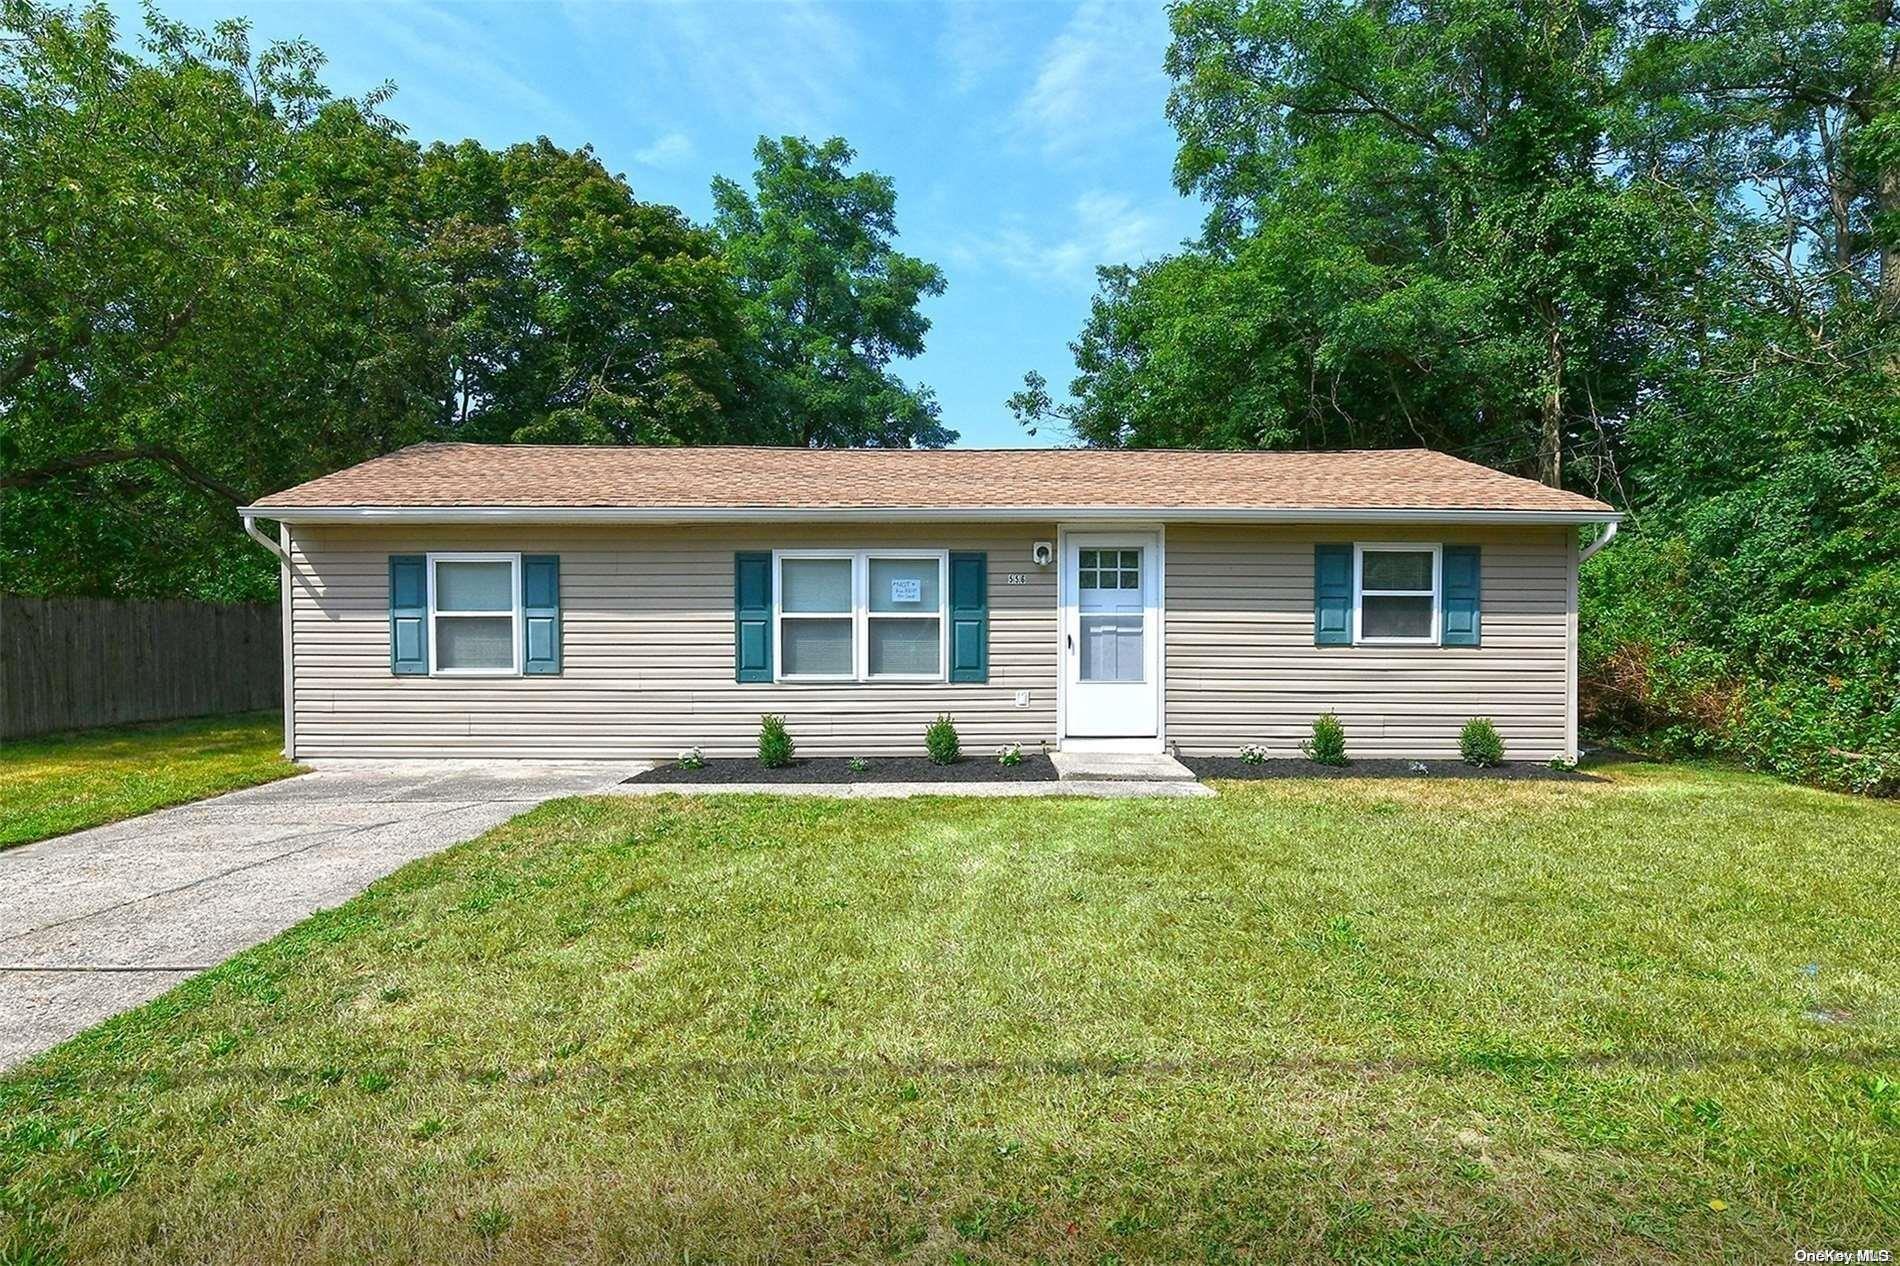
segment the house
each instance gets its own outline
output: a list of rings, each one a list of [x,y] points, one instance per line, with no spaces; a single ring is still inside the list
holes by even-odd
[[[287,747],[295,757],[669,758],[697,744],[711,757],[752,753],[761,713],[782,713],[803,754],[920,752],[926,724],[949,712],[971,751],[1005,744],[1226,755],[1254,742],[1291,756],[1319,712],[1337,713],[1358,756],[1455,757],[1460,727],[1473,715],[1493,718],[1512,758],[1541,760],[1576,754],[1577,579],[1582,525],[1601,525],[1600,545],[1620,518],[1607,504],[1425,450],[1311,453],[1063,450],[1012,451],[435,445],[410,447],[261,499],[241,511],[252,534],[280,554],[284,583]],[[252,526],[257,517],[280,524],[276,542]]]

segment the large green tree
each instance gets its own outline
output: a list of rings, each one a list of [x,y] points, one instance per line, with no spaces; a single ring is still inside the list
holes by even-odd
[[[855,153],[840,137],[816,144],[798,136],[758,141],[753,192],[723,177],[714,183],[715,221],[744,298],[746,315],[761,348],[766,387],[754,404],[755,430],[774,441],[809,446],[936,447],[955,441],[956,433],[941,426],[939,406],[927,387],[906,385],[891,369],[892,361],[921,354],[929,324],[920,303],[945,289],[939,268],[896,250],[895,189],[889,178],[871,171],[850,172]]]
[[[146,8],[144,38],[129,48],[105,4],[77,10],[0,0],[0,461],[0,580],[13,591],[141,596],[268,597],[275,581],[270,561],[238,532],[232,507],[256,496],[421,439],[618,443],[944,444],[950,440],[928,390],[903,384],[890,365],[923,349],[922,300],[943,289],[939,271],[894,249],[894,189],[883,175],[851,171],[845,143],[761,142],[755,195],[719,182],[720,227],[694,225],[675,208],[643,201],[587,147],[566,150],[544,139],[493,150],[471,141],[419,149],[378,111],[389,89],[346,101],[323,88],[321,52],[301,40],[255,48],[242,20],[198,32]]]
[[[610,174],[589,149],[566,151],[544,139],[493,153],[473,141],[431,147],[421,160],[422,212],[429,226],[428,258],[449,273],[447,320],[450,376],[437,414],[444,431],[473,439],[610,443],[694,443],[745,439],[745,404],[758,393],[751,338],[718,238],[670,207],[639,201],[623,178]]]
[[[1035,379],[1012,401],[1027,420],[1062,419],[1088,443],[1287,446],[1426,442],[1559,482],[1568,457],[1595,446],[1635,399],[1642,345],[1634,335],[1643,302],[1676,261],[1653,191],[1634,189],[1611,144],[1622,109],[1612,71],[1627,38],[1616,7],[1591,0],[1437,0],[1401,6],[1291,0],[1185,0],[1172,9],[1170,116],[1181,138],[1175,180],[1211,207],[1198,248],[1138,270],[1110,270],[1076,348],[1079,373],[1064,407]]]
[[[235,534],[232,503],[426,435],[436,372],[429,315],[431,280],[408,240],[412,152],[368,101],[332,100],[316,78],[322,57],[301,42],[253,49],[242,21],[198,32],[148,12],[144,58],[121,49],[113,17],[102,5],[76,14],[7,0],[0,49],[0,376],[0,558],[9,588],[83,593],[256,595],[273,573]]]

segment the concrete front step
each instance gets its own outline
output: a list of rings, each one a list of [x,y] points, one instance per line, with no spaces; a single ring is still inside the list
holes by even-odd
[[[1169,755],[1157,753],[1090,752],[1058,751],[1050,755],[1061,781],[1124,781],[1159,782],[1194,781],[1193,772]]]

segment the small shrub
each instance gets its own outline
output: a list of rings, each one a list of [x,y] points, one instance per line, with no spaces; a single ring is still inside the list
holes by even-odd
[[[1022,765],[1023,755],[1021,743],[1008,744],[999,750],[997,759],[1000,765],[1012,767]]]
[[[1579,763],[1562,755],[1552,756],[1547,763],[1548,767],[1555,771],[1564,772],[1575,771]]]
[[[1247,764],[1254,765],[1264,764],[1269,758],[1269,750],[1264,744],[1249,744],[1240,748],[1238,755],[1240,760]]]
[[[761,725],[758,743],[758,757],[762,765],[768,768],[779,768],[787,766],[792,762],[795,752],[795,743],[787,730],[782,715],[766,714],[761,717]]]
[[[960,740],[949,714],[941,714],[926,731],[925,743],[930,759],[938,765],[949,765],[956,762],[960,755]]]
[[[866,772],[870,766],[870,762],[862,756],[853,756],[848,763],[848,767],[851,772],[858,773]]]
[[[1316,763],[1331,766],[1342,766],[1348,763],[1346,754],[1345,737],[1342,725],[1333,713],[1325,712],[1314,718],[1312,729],[1312,737],[1301,744],[1301,750],[1306,757]]]
[[[699,745],[684,750],[679,754],[677,763],[682,769],[703,769],[705,762],[702,749]]]
[[[1493,723],[1489,718],[1480,717],[1469,720],[1462,729],[1460,739],[1460,752],[1465,762],[1476,767],[1488,767],[1500,764],[1504,756],[1504,744]]]

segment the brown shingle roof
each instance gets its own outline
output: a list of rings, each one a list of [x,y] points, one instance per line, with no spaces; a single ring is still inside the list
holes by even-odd
[[[1611,514],[1609,505],[1429,450],[1300,452],[1051,449],[1037,450],[911,450],[712,447],[601,447],[430,443],[403,449],[260,499],[256,508],[473,507],[648,510],[918,511],[1052,509],[1139,511],[1470,510]]]

